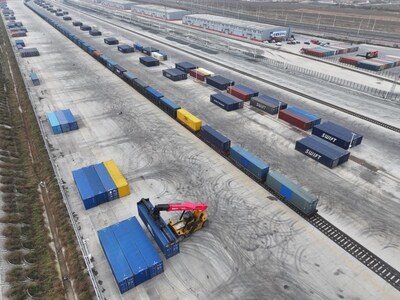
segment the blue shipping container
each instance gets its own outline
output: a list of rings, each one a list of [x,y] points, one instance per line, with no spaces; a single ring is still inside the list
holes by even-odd
[[[137,286],[150,278],[149,270],[145,261],[142,255],[137,246],[134,234],[128,226],[124,226],[127,220],[118,223],[110,226],[112,230],[130,268],[132,272],[134,280],[134,285]]]
[[[200,132],[203,139],[214,147],[218,151],[224,154],[229,154],[231,143],[231,141],[226,137],[208,125],[203,125]]]
[[[89,209],[94,207],[98,205],[94,197],[94,194],[90,186],[87,178],[85,172],[81,169],[79,169],[77,170],[72,171],[73,177],[81,198],[84,205],[85,209]]]
[[[113,274],[119,288],[121,294],[125,292],[134,287],[134,278],[132,272],[126,259],[123,253],[111,228],[109,226],[108,228],[97,231],[100,242]]]
[[[189,73],[191,69],[196,69],[197,67],[197,66],[189,62],[181,62],[179,63],[175,63],[175,68],[176,68],[186,73]]]
[[[99,177],[96,172],[94,166],[90,166],[88,167],[84,167],[83,170],[86,176],[90,186],[93,192],[94,197],[96,200],[97,205],[99,205],[106,202],[107,200],[107,196],[106,191]]]
[[[134,216],[132,218],[125,220],[123,225],[127,227],[131,233],[148,267],[150,278],[152,278],[160,274],[164,271],[163,266],[163,262],[157,252],[153,245],[148,238],[143,229],[140,225],[138,221]]]
[[[318,137],[313,136],[309,136],[296,142],[295,149],[296,150],[306,155],[328,167],[333,168],[345,162],[349,159],[350,154],[351,153],[322,139]]]
[[[293,205],[307,215],[310,215],[316,212],[316,208],[318,203],[318,198],[311,194],[292,182],[284,176],[278,172],[274,171],[269,171],[267,178],[267,186],[283,198],[283,200]]]
[[[349,149],[350,145],[353,147],[360,144],[362,142],[363,136],[348,129],[337,124],[330,122],[325,122],[325,123],[314,126],[312,130],[312,134],[317,136],[331,143],[344,149]]]
[[[145,94],[150,101],[157,105],[159,105],[159,99],[164,96],[160,93],[160,92],[149,86],[145,88]]]
[[[137,77],[136,75],[129,71],[126,72],[125,73],[124,71],[123,76],[128,83],[131,84],[132,84],[133,79],[136,79]]]
[[[69,123],[64,115],[62,111],[59,111],[55,112],[57,118],[59,122],[63,133],[70,131],[70,128]]]
[[[99,178],[105,189],[107,197],[107,201],[109,201],[114,200],[119,198],[118,190],[114,182],[106,168],[103,163],[98,164],[94,165],[94,167]]]
[[[176,119],[177,111],[177,110],[181,108],[180,106],[171,100],[165,97],[161,97],[159,103],[160,108],[169,115],[175,119]]]
[[[59,122],[54,112],[49,112],[48,115],[48,120],[52,129],[53,133],[54,134],[58,134],[62,133],[62,130]]]
[[[274,98],[266,95],[261,95],[257,97],[252,97],[250,101],[250,105],[255,107],[270,114],[276,114],[279,110],[288,108],[287,107],[287,103],[285,103]]]
[[[243,108],[243,101],[236,99],[233,98],[223,94],[214,94],[210,95],[210,102],[217,105],[218,106],[222,107],[225,111],[230,111],[238,109]]]
[[[256,177],[259,181],[263,182],[266,178],[269,170],[269,165],[264,162],[247,151],[238,145],[231,146],[230,154],[231,158],[242,167]]]
[[[153,209],[153,205],[148,201],[144,202],[143,200],[137,203],[139,215],[144,223],[147,227],[149,231],[152,235],[160,249],[167,259],[179,253],[179,244],[175,235],[167,225],[164,220],[160,216],[160,222],[162,225],[163,230],[162,231],[150,214],[149,211]]]
[[[71,130],[77,130],[78,128],[78,126],[76,118],[75,118],[70,110],[71,109],[65,109],[67,110],[63,110],[62,112],[64,115],[69,124],[70,131]]]

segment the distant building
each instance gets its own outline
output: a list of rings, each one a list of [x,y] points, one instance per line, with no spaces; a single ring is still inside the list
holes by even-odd
[[[130,10],[132,6],[136,5],[138,3],[128,1],[120,0],[102,0],[101,2],[102,6],[108,7],[114,9],[126,10]]]
[[[171,8],[163,6],[153,5],[136,5],[131,8],[132,13],[139,14],[147,16],[161,19],[174,20],[182,20],[183,16],[184,16],[190,13],[189,11],[178,9]]]
[[[195,14],[191,15],[187,15],[183,17],[183,24],[218,32],[233,36],[256,41],[265,41],[274,39],[277,40],[285,40],[290,38],[291,32],[290,27],[283,27],[260,23],[213,15],[205,14]]]

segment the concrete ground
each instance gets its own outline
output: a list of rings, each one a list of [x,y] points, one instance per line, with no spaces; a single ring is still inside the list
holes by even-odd
[[[131,88],[19,2],[9,3],[29,31],[25,41],[29,47],[38,47],[41,57],[27,58],[21,67],[26,77],[32,69],[39,74],[42,85],[28,88],[36,100],[34,104],[46,125],[46,135],[53,148],[52,154],[62,174],[72,207],[79,217],[82,233],[95,260],[94,264],[108,299],[127,299],[260,298],[291,299],[328,298],[395,299],[399,293],[386,283],[273,197]],[[314,163],[293,150],[293,142],[301,136],[286,124],[255,112],[246,106],[241,112],[226,113],[210,103],[207,97],[213,90],[192,80],[174,83],[161,76],[161,66],[151,70],[138,65],[138,53],[124,55],[117,52],[116,47],[106,46],[100,38],[90,38],[85,32],[85,39],[172,99],[176,101],[231,138],[271,164],[271,168],[278,169],[320,196],[320,212],[340,226],[389,262],[395,264],[394,258],[398,251],[397,215],[398,193],[395,176],[386,170],[396,158],[396,141],[389,142],[384,146],[388,153],[385,158],[371,158],[373,151],[379,152],[380,141],[393,136],[391,132],[313,104],[307,104],[303,99],[293,99],[293,104],[309,106],[334,121],[340,121],[369,133],[364,144],[354,149],[355,155],[374,163],[381,169],[376,173],[352,161],[332,171]],[[179,255],[164,262],[166,270],[163,274],[120,296],[98,241],[96,230],[136,214],[136,202],[142,197],[149,197],[156,203],[179,201],[205,202],[209,204],[210,226],[183,243]],[[107,160],[114,159],[130,183],[132,192],[130,196],[85,211],[72,179],[71,171],[86,165]],[[53,136],[45,120],[47,111],[69,108],[79,117],[79,131]],[[376,188],[376,184],[386,189],[393,184],[393,198]],[[171,50],[174,61],[189,58]],[[377,201],[381,203],[384,212],[376,210]],[[273,91],[270,87],[262,86],[268,92]],[[70,26],[76,34],[84,34]]]

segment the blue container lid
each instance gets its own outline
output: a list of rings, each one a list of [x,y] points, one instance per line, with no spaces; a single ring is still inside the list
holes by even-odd
[[[173,109],[180,109],[181,107],[181,106],[177,104],[173,101],[168,98],[164,97],[162,97],[161,96],[160,101],[163,102]]]
[[[350,153],[348,151],[337,146],[318,137],[314,136],[310,136],[297,141],[297,142],[333,160],[339,159],[340,158]]]
[[[243,148],[237,145],[235,145],[230,148],[235,151],[245,158],[250,161],[260,169],[268,169],[269,167],[269,165],[260,159],[256,157],[252,154]]]

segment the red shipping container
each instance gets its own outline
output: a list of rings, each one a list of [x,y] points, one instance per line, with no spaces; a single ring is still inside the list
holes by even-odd
[[[306,54],[318,57],[324,57],[325,55],[325,53],[315,49],[309,49],[305,48],[304,50],[303,48],[303,52]]]
[[[195,69],[191,69],[189,72],[190,76],[191,76],[201,81],[204,81],[205,79],[205,78],[204,74],[200,72]]]
[[[280,110],[279,113],[279,119],[281,119],[303,130],[309,130],[312,126],[312,122],[309,121],[298,116],[293,114],[285,109],[286,110]]]
[[[230,86],[227,88],[227,92],[232,95],[244,101],[249,101],[251,99],[251,95],[244,92],[242,90],[238,89],[234,86]]]
[[[349,64],[351,65],[355,65],[360,61],[366,59],[362,57],[340,57],[339,61],[343,63]]]

